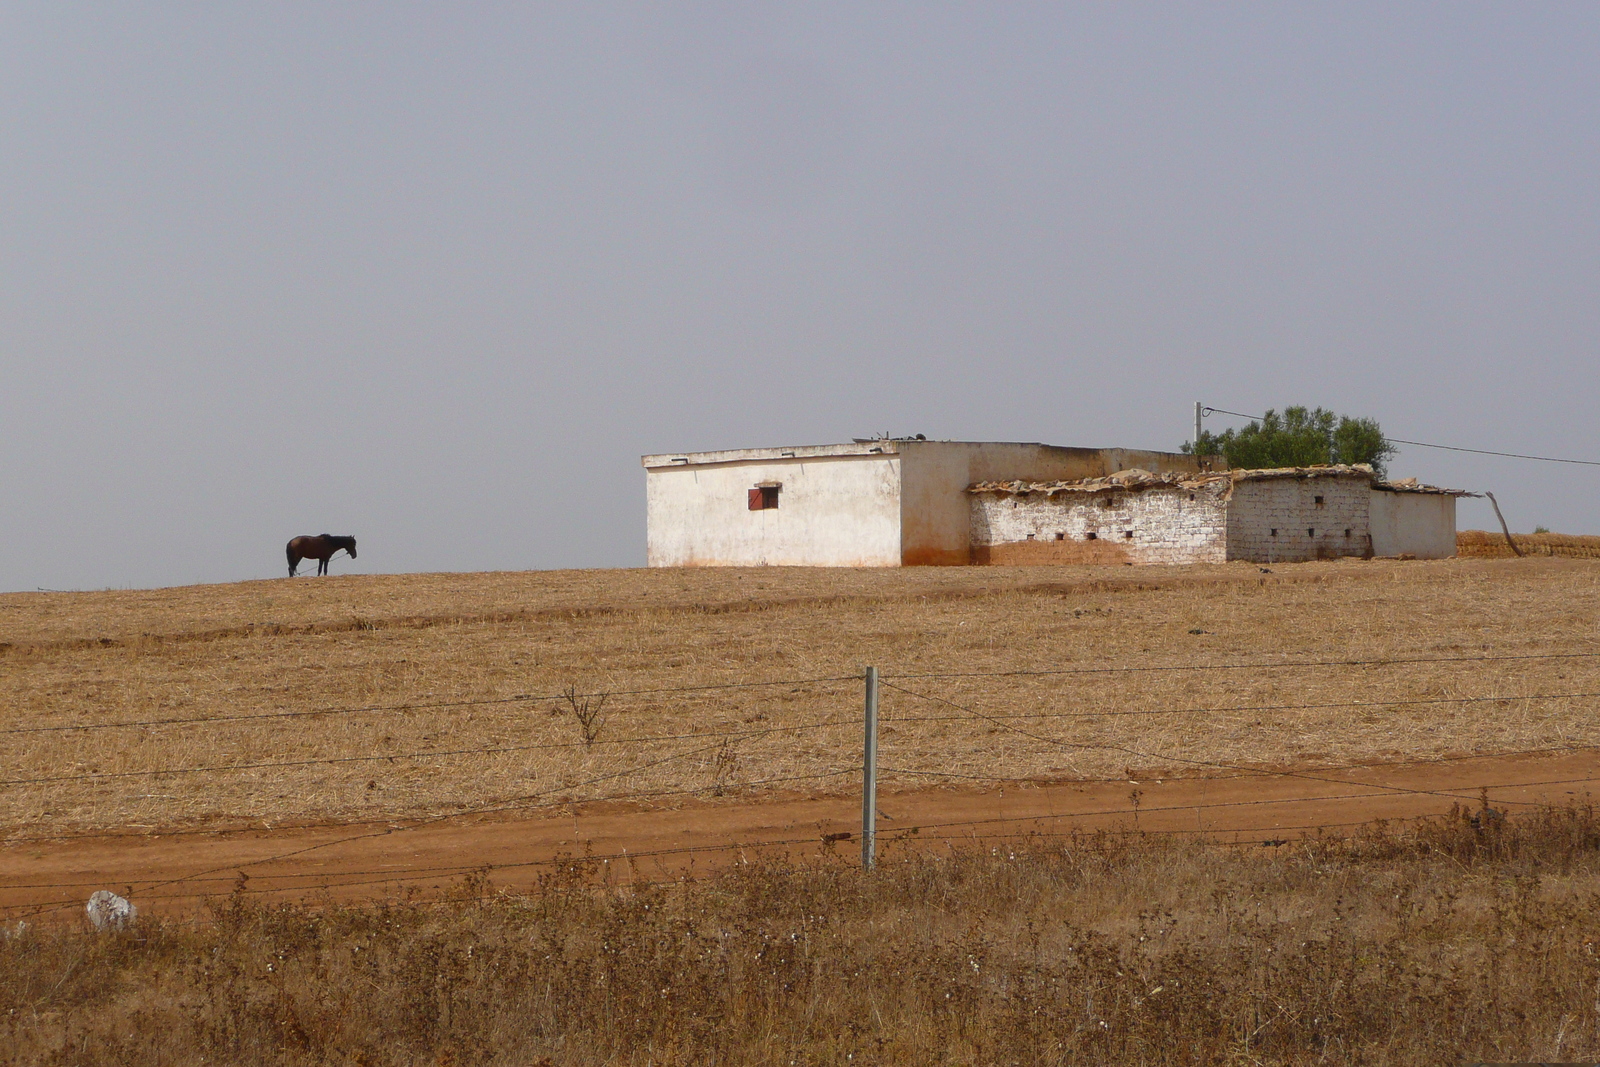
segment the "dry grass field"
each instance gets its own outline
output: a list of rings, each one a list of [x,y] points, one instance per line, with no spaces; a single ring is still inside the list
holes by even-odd
[[[1467,811],[1408,830],[1235,849],[1157,836],[1101,835],[892,859],[867,878],[842,862],[799,864],[772,858],[675,885],[607,886],[596,865],[577,861],[547,875],[533,894],[503,894],[479,877],[459,881],[449,900],[370,907],[267,905],[245,892],[219,901],[210,922],[147,921],[121,934],[48,926],[0,937],[0,1062],[93,1067],[183,1067],[200,1063],[420,1065],[788,1065],[1337,1064],[1414,1065],[1581,1060],[1600,1057],[1599,924],[1600,819],[1587,807],[1473,823]]]
[[[162,590],[0,595],[0,824],[8,841],[114,828],[214,827],[418,817],[486,806],[624,796],[646,805],[673,805],[689,793],[732,803],[757,795],[853,791],[859,758],[860,669],[874,663],[886,673],[881,754],[887,790],[1009,778],[1066,779],[1227,774],[1230,768],[1301,767],[1599,744],[1600,561],[1548,557],[1193,567],[1073,567],[858,570],[656,570],[305,578]],[[592,746],[584,744],[566,689],[582,694],[602,714]],[[1023,670],[1079,673],[960,676]],[[784,679],[786,684],[694,689]]]

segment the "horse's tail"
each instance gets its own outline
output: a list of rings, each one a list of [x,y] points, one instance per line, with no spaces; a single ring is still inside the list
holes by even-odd
[[[291,541],[286,547],[286,554],[289,571],[290,576],[294,576],[298,560]]]

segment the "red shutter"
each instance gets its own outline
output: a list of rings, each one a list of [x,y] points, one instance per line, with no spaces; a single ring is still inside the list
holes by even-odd
[[[763,510],[765,506],[764,501],[764,495],[761,488],[751,488],[748,492],[748,509],[752,511]]]

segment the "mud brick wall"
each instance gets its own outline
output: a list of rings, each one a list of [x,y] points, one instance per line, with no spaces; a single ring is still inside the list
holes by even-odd
[[[972,558],[974,563],[1009,564],[1089,562],[1165,563],[1223,562],[1227,558],[1228,518],[1225,481],[1199,489],[1159,488],[1140,491],[1104,490],[1094,493],[973,493],[971,499]]]
[[[1226,558],[1266,563],[1371,555],[1370,508],[1371,489],[1365,477],[1282,478],[1243,481],[1235,484],[1227,515]]]

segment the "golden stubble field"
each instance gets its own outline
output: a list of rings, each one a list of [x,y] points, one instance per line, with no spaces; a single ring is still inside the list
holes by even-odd
[[[284,579],[164,590],[0,595],[0,824],[8,841],[111,828],[214,827],[411,817],[494,806],[622,798],[643,805],[858,789],[862,666],[885,671],[881,758],[888,790],[943,783],[1004,788],[1005,780],[1230,774],[1230,768],[1305,767],[1600,744],[1599,561],[1542,557],[1418,562],[1349,560],[1276,566],[955,568],[868,571],[781,569],[542,572]],[[586,746],[564,690],[608,695],[595,743]],[[1441,660],[1437,662],[1302,666],[1310,660]],[[696,690],[689,687],[787,681],[783,684]]]

